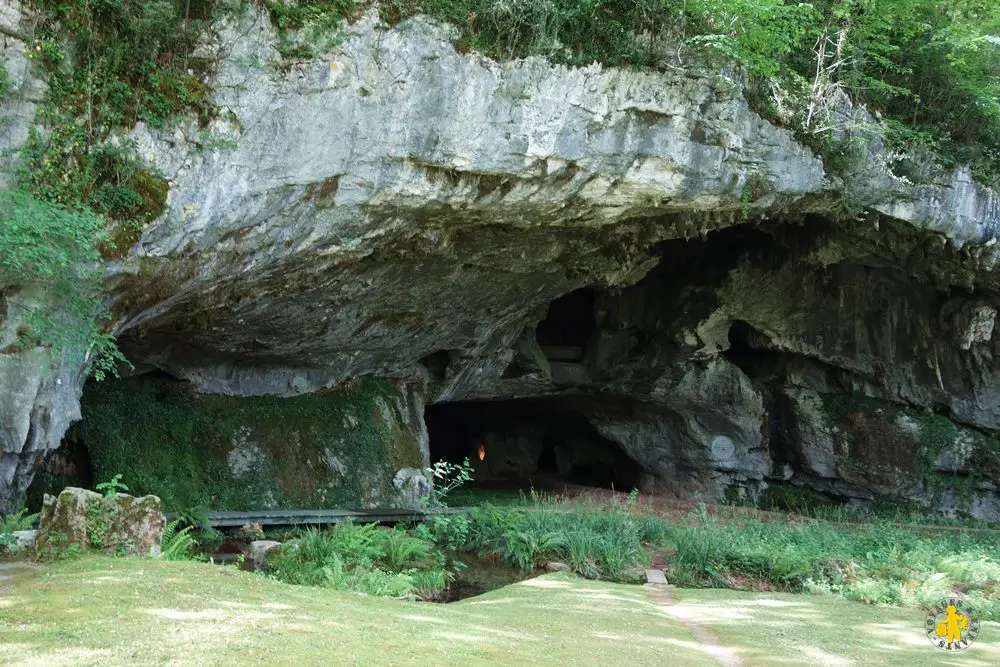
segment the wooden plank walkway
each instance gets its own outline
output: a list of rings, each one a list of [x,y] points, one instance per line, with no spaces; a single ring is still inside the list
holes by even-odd
[[[240,527],[250,523],[255,523],[266,526],[330,525],[350,521],[357,523],[397,523],[403,521],[425,521],[429,516],[458,514],[468,510],[465,508],[445,508],[429,510],[417,510],[381,508],[379,509],[353,510],[334,509],[330,510],[280,510],[245,512],[215,511],[206,513],[210,524],[214,528]],[[175,513],[166,513],[166,521],[171,521],[178,517]]]

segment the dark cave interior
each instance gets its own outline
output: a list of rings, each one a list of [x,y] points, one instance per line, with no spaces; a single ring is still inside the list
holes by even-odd
[[[565,484],[629,490],[636,485],[641,471],[637,463],[628,457],[619,445],[601,436],[585,416],[561,400],[541,398],[497,401],[473,401],[435,404],[426,408],[425,419],[429,431],[431,460],[458,463],[468,458],[474,469],[474,478],[477,485],[514,488],[546,488]]]

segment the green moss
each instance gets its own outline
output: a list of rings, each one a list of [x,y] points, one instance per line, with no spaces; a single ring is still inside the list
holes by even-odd
[[[278,49],[282,56],[289,60],[312,58],[322,53],[337,43],[341,26],[344,21],[357,19],[362,9],[361,3],[356,0],[297,0],[293,2],[286,2],[282,0],[264,0],[272,23],[277,30],[279,39]]]
[[[841,428],[847,436],[849,452],[839,457],[838,464],[852,475],[874,483],[886,490],[897,488],[902,484],[925,483],[932,504],[940,503],[946,491],[953,493],[960,510],[967,510],[979,493],[980,483],[1000,476],[1000,441],[995,436],[957,425],[943,415],[928,411],[918,412],[907,407],[855,394],[831,394],[822,396],[830,422]],[[937,464],[943,454],[956,447],[972,448],[962,455],[968,458],[961,472],[937,471]],[[900,425],[901,419],[917,425],[916,436]]]
[[[774,189],[766,172],[754,171],[748,175],[741,192],[741,216],[745,221],[750,217],[751,205],[766,194]]]
[[[100,244],[101,255],[106,259],[119,259],[125,256],[140,238],[145,227],[165,212],[169,186],[164,178],[143,169],[135,169],[118,185],[114,186],[118,196],[118,203],[112,202],[105,213],[109,221],[109,233],[107,242]]]
[[[103,498],[88,500],[86,504],[87,523],[86,527],[88,547],[102,549],[108,546],[108,541],[111,524],[111,509]]]
[[[850,393],[822,394],[821,398],[827,414],[836,422],[844,422],[851,413],[874,413],[887,407],[887,403],[856,392]]]
[[[184,383],[149,377],[139,377],[121,381],[88,385],[82,400],[83,419],[71,436],[89,449],[95,478],[104,479],[120,472],[133,495],[158,494],[170,510],[202,505],[215,509],[244,510],[298,507],[357,507],[375,502],[392,502],[393,476],[398,467],[423,465],[415,437],[403,425],[393,405],[399,393],[389,384],[368,377],[352,382],[346,389],[292,398],[207,396],[194,394]],[[390,413],[388,424],[383,413],[387,407]]]
[[[919,443],[919,464],[923,472],[932,473],[939,458],[947,449],[953,446],[958,435],[958,430],[954,424],[945,417],[928,411],[918,419],[920,436]]]

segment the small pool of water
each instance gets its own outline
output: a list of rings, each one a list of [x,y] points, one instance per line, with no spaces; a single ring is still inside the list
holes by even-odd
[[[462,562],[465,566],[441,598],[433,601],[443,603],[454,602],[478,596],[505,586],[532,578],[541,574],[542,570],[523,570],[494,560],[481,558],[471,553],[453,554],[453,559]]]

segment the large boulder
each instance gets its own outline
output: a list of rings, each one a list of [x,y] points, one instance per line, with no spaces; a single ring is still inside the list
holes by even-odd
[[[80,488],[68,487],[57,496],[45,495],[35,548],[40,556],[56,556],[94,550],[119,555],[153,556],[159,553],[165,521],[161,499],[155,496],[135,497],[123,494],[105,496]]]

